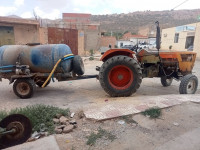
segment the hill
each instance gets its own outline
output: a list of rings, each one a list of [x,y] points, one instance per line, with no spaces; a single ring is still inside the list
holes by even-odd
[[[109,32],[119,32],[124,33],[122,32],[129,31],[134,33],[138,33],[141,30],[149,29],[151,30],[155,29],[154,24],[155,21],[159,21],[160,23],[161,28],[166,28],[187,24],[194,23],[200,21],[198,18],[200,15],[200,9],[196,9],[192,10],[183,10],[163,11],[142,11],[134,12],[126,14],[121,14],[101,15],[92,15],[91,20],[93,22],[97,22],[101,24],[101,29],[106,31]]]

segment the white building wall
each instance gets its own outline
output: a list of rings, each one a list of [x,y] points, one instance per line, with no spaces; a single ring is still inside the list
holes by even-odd
[[[124,41],[126,40],[123,41],[119,40],[121,41],[117,41],[117,45],[119,49],[121,46],[122,43],[124,45],[122,46],[127,45],[133,45],[133,42],[129,41]]]
[[[200,23],[198,23],[196,27],[195,37],[194,42],[194,51],[197,52],[197,57],[200,58]]]

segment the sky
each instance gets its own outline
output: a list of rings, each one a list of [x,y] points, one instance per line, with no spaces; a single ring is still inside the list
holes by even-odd
[[[32,18],[34,13],[41,18],[55,19],[62,18],[62,13],[89,13],[94,15],[111,14],[127,13],[137,11],[144,11],[149,10],[151,11],[170,10],[177,6],[185,1],[186,2],[174,10],[185,9],[200,9],[200,0],[0,0],[0,16],[16,15],[25,18]]]

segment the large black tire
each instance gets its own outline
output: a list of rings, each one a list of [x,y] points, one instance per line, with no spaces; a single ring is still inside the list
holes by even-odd
[[[195,75],[189,74],[185,76],[184,76],[181,81],[179,88],[180,95],[181,94],[194,94],[196,92],[198,85],[198,79]]]
[[[173,78],[167,78],[166,76],[162,76],[161,79],[161,84],[165,87],[170,86],[172,84]]]
[[[83,75],[85,71],[84,66],[84,64],[81,57],[79,55],[75,55],[73,59],[73,63],[72,61],[73,65],[73,72],[77,74],[78,75]]]
[[[38,85],[38,87],[42,87],[42,86],[46,80],[47,79],[41,79],[40,81],[36,82],[36,85]],[[50,84],[51,80],[52,79],[50,79],[45,86],[46,87]]]
[[[129,96],[136,92],[137,89],[139,88],[142,81],[142,74],[141,69],[136,60],[127,56],[118,55],[108,59],[108,60],[104,62],[100,69],[99,76],[99,80],[101,85],[105,92],[109,94],[112,97],[120,97]]]
[[[36,87],[34,80],[30,79],[18,79],[14,82],[13,89],[14,93],[19,97],[23,99],[31,98],[33,95],[35,91]]]
[[[15,129],[15,133],[8,134],[2,135],[1,134],[0,141],[0,149],[6,148],[12,146],[19,144],[21,144],[25,142],[30,138],[32,130],[32,126],[30,121],[26,116],[19,114],[12,114],[3,119],[0,123],[0,127],[6,129],[6,131],[11,131],[9,130]]]

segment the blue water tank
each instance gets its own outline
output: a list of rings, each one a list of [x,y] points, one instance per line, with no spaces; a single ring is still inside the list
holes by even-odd
[[[70,47],[64,44],[51,44],[47,45],[38,45],[34,46],[22,45],[7,45],[0,47],[0,66],[12,65],[16,65],[16,62],[20,62],[21,65],[29,65],[30,67],[30,71],[33,73],[39,72],[40,73],[50,73],[58,60],[68,54],[72,54]],[[71,59],[61,62],[60,64],[57,68],[55,72],[56,73],[67,73],[72,71],[72,61]]]

